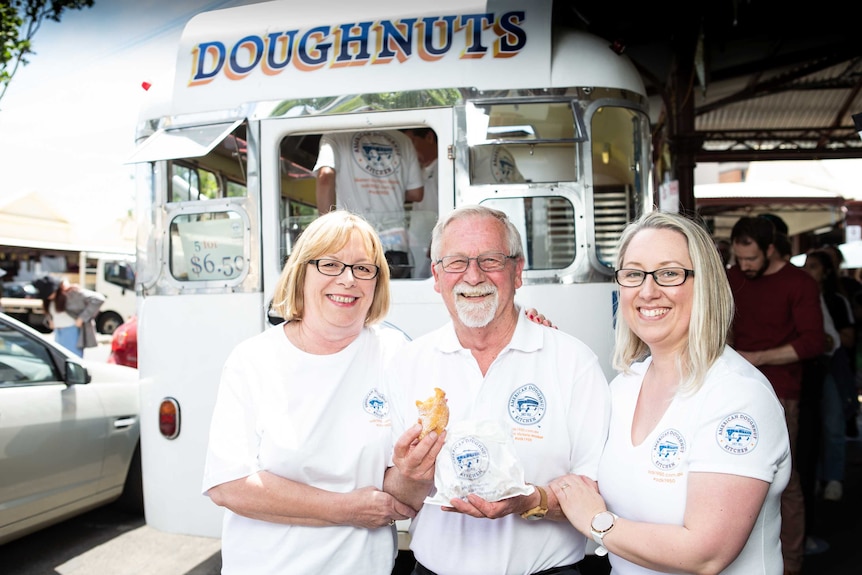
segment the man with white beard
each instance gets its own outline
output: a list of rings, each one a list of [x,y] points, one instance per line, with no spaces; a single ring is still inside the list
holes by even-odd
[[[387,372],[387,392],[392,418],[393,441],[408,430],[413,430],[395,443],[392,467],[388,468],[383,488],[420,511],[411,523],[411,547],[417,561],[413,575],[498,574],[577,573],[576,563],[584,557],[586,540],[565,518],[552,491],[546,487],[550,481],[568,473],[581,473],[594,479],[609,423],[609,388],[596,356],[584,343],[567,334],[529,321],[514,301],[525,263],[519,232],[503,212],[480,206],[459,207],[438,222],[432,233],[431,256],[435,290],[441,294],[451,317],[450,323],[406,345]],[[422,467],[423,456],[446,440],[447,432],[431,432],[419,442],[416,402],[433,395],[435,386],[445,390],[450,413],[449,426],[492,421],[512,440],[514,453],[523,469],[527,495],[484,499],[475,493],[449,500],[448,505],[425,504],[425,497],[434,494],[435,467]],[[475,437],[479,448],[457,456],[462,471],[473,476],[483,471],[483,436]],[[444,448],[435,465],[458,465],[440,459],[447,456]],[[456,460],[457,443],[448,446]]]

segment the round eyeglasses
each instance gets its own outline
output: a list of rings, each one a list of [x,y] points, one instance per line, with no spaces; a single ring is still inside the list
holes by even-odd
[[[445,256],[434,262],[442,265],[443,270],[449,273],[461,273],[467,270],[471,260],[475,260],[480,270],[487,272],[494,272],[503,270],[508,260],[517,258],[517,256],[512,256],[501,253],[485,253],[472,258],[459,255]]]
[[[688,269],[676,267],[670,267],[649,271],[634,269],[620,269],[615,271],[615,279],[618,284],[624,287],[638,287],[642,285],[648,275],[651,275],[658,286],[667,287],[673,287],[681,285],[686,282],[688,277],[694,277],[694,271]]]
[[[338,276],[342,274],[346,268],[350,268],[354,278],[364,280],[370,280],[376,278],[379,272],[379,266],[372,264],[347,264],[337,260],[331,259],[317,259],[306,262],[309,264],[314,264],[319,272],[324,275],[331,276]]]

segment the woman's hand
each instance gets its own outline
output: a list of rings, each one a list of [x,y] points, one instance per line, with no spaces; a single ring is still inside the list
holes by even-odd
[[[569,474],[556,479],[550,483],[550,487],[557,498],[562,511],[572,525],[587,537],[591,539],[591,525],[592,519],[597,513],[607,510],[605,502],[599,493],[596,482],[587,477],[574,474]]]
[[[557,329],[557,327],[548,319],[544,315],[539,313],[535,308],[530,308],[525,310],[525,315],[531,320],[536,323]]]
[[[377,528],[392,525],[396,521],[415,517],[416,513],[410,506],[400,501],[391,495],[372,487],[364,487],[347,494],[351,502],[346,507],[349,511],[349,518],[346,523],[352,526],[362,528]]]

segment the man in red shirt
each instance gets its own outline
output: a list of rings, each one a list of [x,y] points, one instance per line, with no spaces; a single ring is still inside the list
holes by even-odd
[[[815,357],[824,352],[825,337],[818,285],[805,271],[791,264],[777,252],[776,246],[781,240],[772,221],[759,217],[743,217],[734,226],[731,233],[732,250],[736,263],[727,271],[737,310],[731,335],[734,348],[750,362],[761,370],[769,380],[784,408],[794,462],[799,420],[799,401],[802,383],[802,360]],[[795,466],[782,498],[782,524],[781,539],[786,575],[801,573],[805,539],[804,504],[798,473]]]

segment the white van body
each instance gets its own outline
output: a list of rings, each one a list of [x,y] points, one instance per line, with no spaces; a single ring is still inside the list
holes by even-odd
[[[210,420],[224,360],[237,343],[264,330],[270,322],[268,304],[293,240],[316,215],[313,167],[321,134],[337,131],[431,128],[438,138],[437,203],[422,214],[410,205],[400,227],[407,229],[420,214],[434,219],[461,205],[483,203],[506,211],[522,233],[527,262],[516,300],[545,314],[562,330],[579,337],[596,351],[609,378],[614,374],[610,366],[617,292],[613,279],[613,263],[620,232],[627,222],[652,208],[650,135],[647,98],[640,76],[626,57],[613,52],[607,40],[552,26],[549,0],[441,0],[429,3],[281,0],[203,13],[188,22],[179,49],[173,94],[144,112],[138,129],[137,174],[139,331],[138,336],[145,501],[147,524],[163,531],[218,537],[223,512],[200,492]],[[391,281],[392,305],[387,321],[415,339],[449,320],[431,277],[421,277],[411,255],[403,278]],[[494,159],[505,146],[516,162],[523,181],[501,182]],[[160,410],[169,403],[177,408],[175,437],[160,430]],[[366,215],[385,232],[384,214]]]

